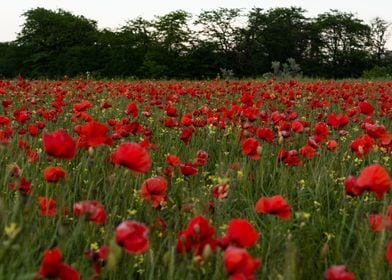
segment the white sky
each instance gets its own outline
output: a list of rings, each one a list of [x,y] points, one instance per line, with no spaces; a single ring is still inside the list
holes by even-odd
[[[191,13],[196,14],[203,10],[211,10],[219,7],[234,8],[242,8],[249,9],[253,7],[258,7],[266,9],[274,7],[285,7],[294,6],[301,7],[308,11],[307,16],[314,16],[332,9],[337,9],[344,12],[351,12],[367,23],[373,18],[378,16],[392,23],[392,0],[277,0],[192,0],[141,0],[137,1],[127,0],[22,0],[3,0],[0,10],[0,42],[15,40],[17,34],[21,29],[24,19],[21,15],[26,11],[32,8],[41,7],[49,9],[56,9],[60,8],[71,12],[77,15],[82,15],[86,17],[97,21],[99,28],[116,28],[124,25],[127,20],[140,16],[148,19],[152,19],[154,15],[163,15],[174,10],[181,9]],[[391,39],[388,46],[392,46]]]

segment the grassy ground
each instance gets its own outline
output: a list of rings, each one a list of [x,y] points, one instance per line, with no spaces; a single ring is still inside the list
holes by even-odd
[[[203,215],[216,229],[214,239],[224,235],[229,221],[234,218],[247,219],[261,235],[257,243],[248,250],[249,254],[262,260],[262,264],[256,271],[256,279],[323,279],[323,272],[332,265],[344,264],[359,279],[392,279],[392,270],[385,257],[385,250],[391,235],[387,230],[373,232],[368,224],[368,215],[372,213],[386,213],[391,197],[389,192],[379,201],[371,191],[357,197],[346,196],[343,181],[350,175],[358,176],[363,167],[379,162],[391,175],[391,151],[377,143],[366,156],[358,158],[348,145],[364,132],[360,125],[369,117],[390,132],[392,128],[391,109],[392,84],[385,82],[370,83],[366,81],[334,82],[329,81],[283,82],[266,81],[238,82],[215,81],[203,82],[116,82],[82,81],[45,82],[3,81],[0,85],[6,92],[0,98],[12,100],[12,105],[1,114],[9,118],[13,134],[2,139],[0,163],[2,186],[0,197],[0,271],[1,279],[32,279],[39,269],[45,249],[59,247],[63,255],[63,261],[79,271],[83,280],[95,273],[84,252],[108,244],[110,252],[102,270],[101,279],[228,279],[223,260],[223,249],[218,248],[200,260],[191,253],[181,254],[176,249],[177,235],[194,216]],[[73,160],[63,160],[50,157],[44,151],[41,135],[63,128],[76,140],[75,125],[85,123],[81,115],[75,112],[73,105],[84,100],[93,105],[85,111],[93,120],[106,124],[110,118],[118,120],[125,117],[152,131],[151,143],[156,144],[156,148],[147,150],[151,157],[151,168],[145,173],[135,173],[122,166],[114,166],[107,158],[121,142],[139,142],[144,138],[143,131],[113,141],[112,146],[104,145],[88,149],[79,148]],[[376,111],[368,117],[358,111],[344,128],[348,133],[344,136],[329,126],[329,136],[322,141],[313,158],[298,157],[304,163],[300,166],[289,166],[277,160],[278,150],[300,149],[314,133],[314,124],[325,121],[330,112],[345,114],[364,100],[372,104]],[[155,175],[163,175],[162,170],[168,166],[165,160],[167,154],[177,155],[182,163],[194,160],[199,149],[208,152],[207,164],[198,168],[198,174],[190,177],[182,175],[178,167],[174,167],[174,176],[168,179],[167,201],[163,206],[154,209],[149,200],[141,200],[139,189],[144,180]],[[128,254],[114,243],[115,229],[123,220],[134,220],[144,223],[149,229],[149,250],[142,254]],[[277,194],[282,195],[292,208],[291,220],[285,221],[274,215],[255,213],[255,204],[260,197],[269,197]],[[106,208],[107,218],[103,226],[74,215],[73,204],[83,200],[97,200]],[[179,138],[182,131],[181,116],[191,112],[193,121],[217,118],[225,123],[225,128],[219,128],[219,122],[195,127],[188,146]],[[15,163],[20,167],[23,176],[32,183],[30,195],[8,187],[19,179],[11,176],[9,165]],[[255,160],[242,153],[241,136],[245,138],[254,137],[261,144],[261,159]],[[68,172],[67,177],[57,183],[46,182],[41,172],[48,166],[61,166]],[[291,123],[297,119],[310,125],[301,133],[291,132],[288,138],[280,137],[278,126],[284,122]],[[57,215],[42,216],[39,209],[38,196],[52,197],[56,202]],[[164,125],[166,105],[171,103],[179,115],[173,118],[180,125],[170,128]],[[230,186],[227,198],[220,200],[213,197],[212,190],[215,185],[226,180]],[[45,122],[45,127],[35,138],[28,133],[21,135],[18,130],[38,121]],[[251,127],[269,127],[276,138],[271,142],[258,139]],[[35,162],[28,159],[27,150],[17,145],[19,140],[26,141],[39,157]],[[17,122],[14,112],[22,106],[30,118],[24,123]],[[139,110],[136,118],[124,113],[129,102],[135,102]],[[257,109],[256,121],[248,121],[243,112],[249,106]],[[339,145],[335,153],[326,149],[326,141],[335,139]],[[270,114],[278,110],[286,119],[274,124]],[[52,120],[46,120],[42,112],[57,109]],[[150,107],[151,117],[145,117],[142,113],[145,107]],[[286,118],[291,111],[299,114],[294,120]],[[166,231],[156,221],[159,217],[166,223]],[[112,108],[99,108],[104,101],[110,102]],[[264,109],[269,116],[262,121],[260,114]],[[205,106],[197,115],[192,112]],[[114,128],[110,127],[109,135],[114,134]]]

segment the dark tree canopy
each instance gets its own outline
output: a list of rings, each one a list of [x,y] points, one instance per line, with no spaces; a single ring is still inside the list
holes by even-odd
[[[64,74],[75,78],[88,72],[98,78],[188,78],[193,79],[214,78],[218,75],[229,73],[237,77],[261,77],[264,73],[272,72],[271,65],[299,64],[302,73],[307,76],[332,78],[359,77],[365,72],[376,67],[391,67],[391,54],[386,48],[390,24],[380,18],[376,18],[368,25],[351,13],[345,13],[334,10],[321,14],[314,18],[307,17],[304,9],[297,7],[265,9],[254,8],[247,12],[240,9],[221,8],[202,12],[198,15],[192,15],[181,9],[149,20],[139,17],[128,21],[118,30],[98,29],[96,21],[60,9],[55,11],[39,8],[32,9],[23,14],[25,21],[21,31],[14,42],[0,43],[0,77],[12,78],[18,75],[33,78],[61,78]]]

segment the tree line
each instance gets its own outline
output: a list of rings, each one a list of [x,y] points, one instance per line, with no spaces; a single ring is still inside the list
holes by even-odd
[[[359,77],[366,71],[375,67],[384,67],[391,64],[391,58],[386,47],[389,23],[380,18],[376,18],[369,24],[358,18],[354,14],[332,10],[312,18],[305,16],[305,10],[298,7],[268,9],[254,8],[246,12],[240,9],[221,8],[202,12],[196,16],[182,10],[177,10],[150,20],[140,17],[127,21],[125,25],[116,30],[98,29],[96,21],[60,9],[55,11],[42,8],[31,9],[24,13],[25,21],[15,41],[0,43],[0,76],[10,78],[20,75],[32,78],[59,78],[65,75],[73,77],[88,73],[98,78],[164,78],[193,79],[214,78],[218,75],[232,76],[240,78],[260,77],[266,73],[276,74],[285,71],[312,77],[336,78]]]

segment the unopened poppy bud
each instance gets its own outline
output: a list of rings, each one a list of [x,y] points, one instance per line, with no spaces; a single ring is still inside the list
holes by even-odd
[[[109,248],[110,248],[109,251],[110,252],[107,259],[107,266],[106,266],[109,271],[112,271],[116,269],[118,262],[122,254],[122,250],[121,249],[116,243],[114,239],[110,241]]]
[[[203,252],[203,259],[205,260],[209,258],[212,254],[212,250],[210,245],[208,244],[204,247]]]
[[[262,147],[260,146],[258,146],[256,152],[257,150],[257,154],[261,155],[262,149]]]
[[[364,154],[364,150],[362,146],[358,146],[358,152],[363,155]]]
[[[320,258],[323,259],[326,257],[329,251],[329,247],[328,243],[324,243],[324,244],[320,251]]]
[[[94,148],[93,147],[89,147],[88,152],[90,156],[93,156],[94,152]]]
[[[16,163],[12,163],[7,166],[7,167],[11,176],[14,177],[19,177],[21,173],[21,169],[20,168]]]
[[[200,226],[201,225],[197,224],[193,227],[193,229],[196,233],[200,233]]]
[[[172,258],[171,256],[171,252],[169,251],[167,251],[163,256],[163,263],[167,266],[169,266]]]
[[[195,264],[202,264],[203,262],[204,261],[202,256],[194,256],[193,261]]]

